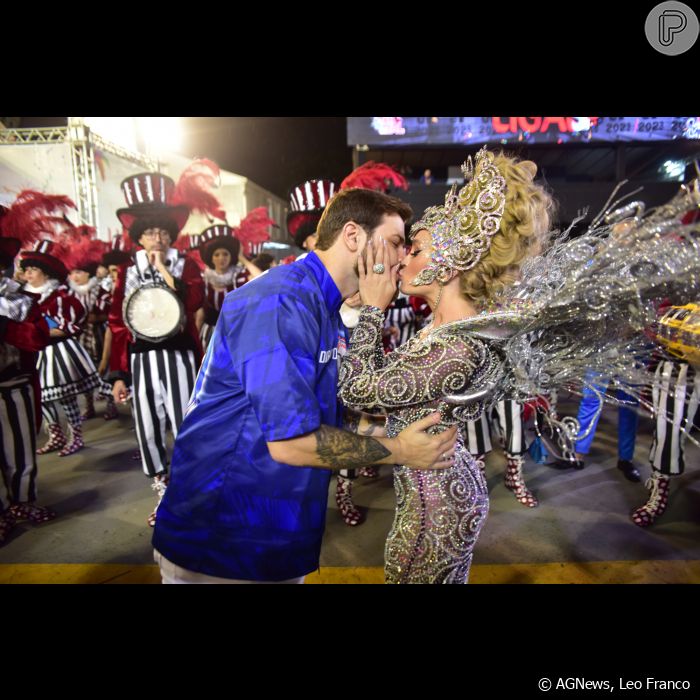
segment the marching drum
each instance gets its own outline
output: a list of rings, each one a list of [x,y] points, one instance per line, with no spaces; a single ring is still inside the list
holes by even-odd
[[[136,338],[156,343],[164,341],[183,330],[186,322],[185,308],[182,302],[173,290],[166,286],[152,283],[136,289],[125,299],[123,306],[123,316],[125,324]]]

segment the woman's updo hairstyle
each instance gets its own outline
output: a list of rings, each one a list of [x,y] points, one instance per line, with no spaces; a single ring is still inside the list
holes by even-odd
[[[460,275],[460,291],[469,301],[480,307],[495,297],[505,288],[517,280],[521,264],[529,257],[540,254],[550,229],[555,208],[554,200],[544,187],[533,182],[538,170],[536,164],[528,160],[519,160],[501,152],[494,158],[494,164],[506,181],[506,200],[499,230],[492,238],[490,248],[474,267]]]

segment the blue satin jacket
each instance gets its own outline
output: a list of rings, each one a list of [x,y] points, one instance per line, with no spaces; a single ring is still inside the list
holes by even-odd
[[[175,443],[169,485],[159,508],[153,540],[154,547],[169,560],[186,569],[220,577],[253,580],[281,580],[301,576],[317,569],[324,526],[330,471],[277,463],[271,456],[265,442],[297,437],[318,429],[321,424],[341,426],[343,412],[337,401],[338,355],[346,348],[347,332],[338,313],[342,300],[339,290],[318,257],[313,252],[300,261],[272,269],[226,296],[182,425]]]

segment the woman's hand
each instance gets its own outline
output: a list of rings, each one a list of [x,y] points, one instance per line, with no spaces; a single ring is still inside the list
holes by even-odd
[[[358,256],[359,290],[363,304],[374,306],[384,310],[392,303],[397,290],[397,282],[398,266],[389,267],[388,256],[386,249],[386,242],[383,238],[379,238],[380,243],[376,246],[372,244],[372,239],[368,239],[366,247],[366,266],[361,254]],[[374,272],[374,265],[383,265],[385,269],[380,273]]]

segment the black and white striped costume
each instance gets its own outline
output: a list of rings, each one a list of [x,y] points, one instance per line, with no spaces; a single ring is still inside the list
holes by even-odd
[[[68,279],[68,285],[71,290],[80,301],[88,315],[94,312],[99,313],[98,298],[105,293],[96,277],[91,277],[88,283],[84,285],[79,285]],[[104,341],[104,327],[100,324],[86,321],[79,339],[80,344],[87,350],[94,362],[99,363],[101,358]]]
[[[87,314],[85,309],[73,292],[57,280],[50,279],[38,289],[27,285],[24,290],[39,295],[39,307],[49,323],[66,333],[66,337],[52,338],[50,343],[39,355],[37,366],[41,388],[42,411],[49,422],[56,422],[56,407],[48,405],[57,401],[62,404],[72,424],[80,423],[72,419],[77,410],[77,396],[98,387],[101,383],[94,364],[88,353],[78,341]]]
[[[130,363],[133,380],[133,405],[137,436],[142,456],[142,463],[145,473],[150,477],[166,473],[169,462],[166,451],[166,415],[174,437],[177,437],[178,430],[184,418],[184,413],[194,386],[197,371],[194,352],[190,350],[168,350],[158,349],[131,354]]]
[[[22,384],[7,388],[4,382],[0,382],[0,442],[2,446],[2,467],[4,484],[7,496],[3,499],[3,489],[0,487],[0,513],[12,502],[32,502],[36,500],[36,485],[37,469],[36,454],[35,397],[30,381],[26,377]]]
[[[409,296],[400,293],[399,295],[389,307],[386,312],[384,329],[394,326],[399,329],[400,335],[394,346],[398,347],[404,345],[419,329],[416,313],[410,302]]]
[[[165,281],[154,267],[149,264],[146,252],[140,249],[136,254],[134,263],[121,272],[114,291],[109,323],[113,334],[110,382],[119,379],[132,384],[133,410],[144,472],[151,477],[168,474],[169,461],[166,450],[166,416],[175,437],[182,422],[198,369],[199,352],[191,332],[184,331],[160,343],[152,343],[139,339],[134,341],[123,323],[122,308],[123,300],[140,287],[155,281],[165,285]],[[166,255],[166,266],[181,290],[181,297],[188,313],[192,314],[202,303],[203,285],[197,264],[171,247]],[[123,342],[125,331],[129,343]]]
[[[32,502],[36,500],[36,488],[37,466],[36,460],[37,398],[33,383],[36,360],[34,352],[21,349],[5,341],[7,334],[7,321],[30,326],[28,334],[41,339],[41,346],[48,341],[48,330],[45,325],[41,331],[37,325],[43,323],[37,310],[30,316],[35,300],[22,292],[19,284],[9,279],[1,279],[0,284],[0,451],[2,482],[0,486],[0,514],[12,503]]]
[[[680,428],[691,429],[700,398],[700,371],[686,362],[679,361],[662,361],[656,370],[652,395],[656,419],[655,432],[649,457],[652,468],[662,474],[670,476],[681,474],[685,471],[684,451],[687,438]]]
[[[474,455],[485,454],[492,450],[491,432],[492,427],[498,431],[503,438],[504,444],[504,451],[511,456],[517,456],[525,454],[528,446],[524,429],[523,416],[523,405],[513,400],[502,400],[497,403],[490,412],[488,418],[485,411],[478,420],[467,422],[466,445],[469,452]]]
[[[68,278],[68,285],[83,305],[87,314],[93,313],[105,316],[109,310],[111,294],[104,287],[99,279],[93,276],[86,285],[78,285]],[[106,330],[106,323],[101,321],[92,322],[87,320],[80,336],[79,341],[88,353],[97,367],[101,362]],[[109,400],[112,396],[110,385],[100,378],[99,394]]]

